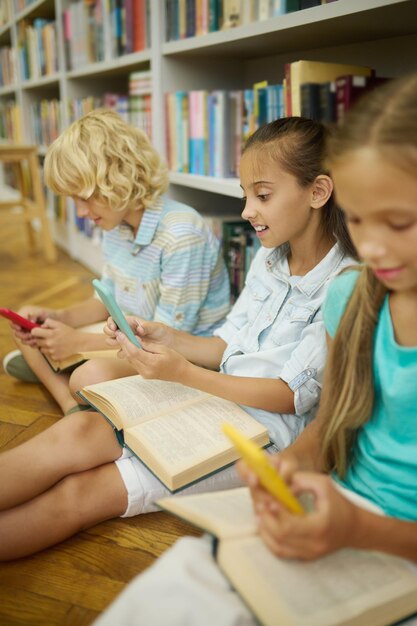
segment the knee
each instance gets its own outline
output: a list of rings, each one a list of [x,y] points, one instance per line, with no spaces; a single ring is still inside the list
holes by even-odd
[[[79,402],[79,398],[76,392],[88,385],[93,384],[97,382],[97,376],[99,375],[97,363],[95,360],[90,360],[76,368],[72,373],[69,380],[69,388],[72,395]]]
[[[93,435],[95,430],[102,425],[107,425],[106,422],[99,414],[85,411],[72,414],[68,416],[64,416],[60,421],[56,423],[52,429],[54,441],[52,442],[56,447],[57,450],[65,448],[74,450],[78,450],[85,446],[85,442]]]

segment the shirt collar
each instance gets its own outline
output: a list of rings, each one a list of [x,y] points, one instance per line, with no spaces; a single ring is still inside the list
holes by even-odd
[[[123,221],[118,227],[120,236],[124,239],[132,241],[138,249],[143,246],[149,245],[152,241],[161,218],[161,216],[163,209],[163,202],[162,198],[158,198],[152,207],[145,208],[135,239],[133,235],[132,227]]]
[[[295,285],[294,289],[297,289],[309,296],[313,295],[323,284],[327,280],[329,276],[335,273],[345,255],[339,243],[336,243],[322,260]],[[277,277],[284,280],[288,283],[290,272],[287,259],[289,248],[289,244],[283,244],[269,253],[265,260],[266,267],[268,271],[272,271]]]

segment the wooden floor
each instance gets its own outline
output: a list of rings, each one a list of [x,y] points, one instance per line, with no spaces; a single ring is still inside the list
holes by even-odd
[[[180,536],[186,534],[198,535],[197,530],[162,512],[124,520],[118,519],[101,524],[35,556],[12,562],[0,564],[0,626],[32,625],[41,626],[84,626],[89,625],[135,575],[147,567]],[[18,217],[3,211],[0,215],[0,306],[16,309],[23,303],[34,303],[57,307],[66,306],[91,294],[90,282],[94,275],[60,251],[58,262],[52,266],[46,265],[41,254],[29,252],[24,228]],[[0,365],[0,450],[5,450],[15,446],[51,425],[60,418],[60,411],[48,393],[39,386],[18,382],[5,375]],[[0,317],[0,356],[15,348],[7,322]],[[0,537],[0,541],[7,541],[7,537]],[[0,480],[8,480],[3,475]]]

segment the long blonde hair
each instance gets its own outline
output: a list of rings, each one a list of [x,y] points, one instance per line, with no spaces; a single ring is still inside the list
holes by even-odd
[[[384,285],[379,282],[371,270],[365,266],[358,270],[360,274],[333,341],[329,353],[318,415],[321,421],[321,434],[324,469],[328,471],[335,470],[340,476],[344,476],[351,460],[353,446],[359,428],[371,417],[374,401],[373,354],[375,329],[381,307],[387,291]],[[344,125],[330,139],[328,149],[329,168],[353,155],[354,151],[366,146],[377,149],[383,158],[397,164],[416,175],[417,157],[417,75],[391,81],[364,97],[349,114]]]
[[[44,165],[45,182],[52,191],[59,195],[78,197],[85,200],[92,198],[104,201],[113,211],[150,206],[168,187],[168,176],[167,169],[144,132],[129,125],[116,113],[107,109],[97,109],[77,120],[54,141],[48,150]]]

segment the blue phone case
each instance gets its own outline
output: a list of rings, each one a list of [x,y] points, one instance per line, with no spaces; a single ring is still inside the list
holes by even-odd
[[[94,289],[102,301],[117,326],[128,338],[136,347],[142,348],[137,338],[128,323],[122,311],[111,293],[98,279],[94,279],[92,282]]]

